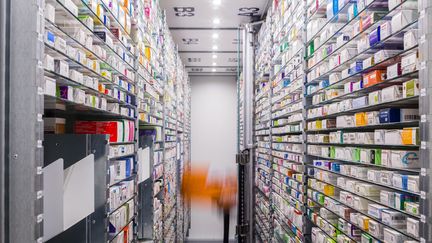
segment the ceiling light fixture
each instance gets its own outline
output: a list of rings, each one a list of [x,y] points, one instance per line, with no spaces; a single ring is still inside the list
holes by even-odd
[[[215,45],[211,48],[214,50],[218,50],[218,46],[216,45]]]
[[[213,18],[213,24],[217,25],[220,24],[220,19],[219,18],[215,18],[214,20]]]
[[[212,65],[215,66],[218,64],[215,62],[214,61]]]
[[[216,69],[214,68],[213,67],[212,72],[216,72]]]
[[[213,5],[217,6],[221,5],[221,0],[213,0],[212,3],[213,1]]]
[[[217,33],[213,33],[212,38],[214,39],[218,39],[219,38],[219,34]]]
[[[217,55],[215,54],[213,54],[212,58],[215,59],[217,58]]]

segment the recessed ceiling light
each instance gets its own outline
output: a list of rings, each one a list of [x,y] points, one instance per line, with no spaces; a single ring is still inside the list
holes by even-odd
[[[218,64],[215,62],[214,61],[212,65],[215,66]]]
[[[213,33],[212,38],[214,39],[218,39],[219,38],[219,34],[217,33]]]
[[[220,24],[220,19],[218,18],[214,18],[213,20],[213,24],[217,25]]]
[[[217,6],[221,4],[221,0],[213,0],[212,3],[213,1],[213,5]]]
[[[214,68],[213,67],[212,72],[216,72],[216,69]]]
[[[217,55],[215,54],[213,54],[212,58],[215,59],[217,58]]]
[[[214,50],[218,50],[218,46],[216,45],[215,45],[211,48]]]

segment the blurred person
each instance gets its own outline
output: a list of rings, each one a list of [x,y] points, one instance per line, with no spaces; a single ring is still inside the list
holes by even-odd
[[[228,243],[229,237],[229,222],[231,209],[235,206],[237,197],[237,179],[236,175],[226,175],[222,178],[210,174],[208,168],[203,167],[201,168],[194,168],[189,172],[185,172],[183,177],[181,190],[183,197],[192,200],[199,201],[202,203],[208,203],[212,205],[216,205],[218,209],[223,212],[224,228],[224,242]]]

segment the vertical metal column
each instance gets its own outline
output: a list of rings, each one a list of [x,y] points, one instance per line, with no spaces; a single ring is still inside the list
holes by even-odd
[[[419,0],[419,41],[419,75],[420,91],[419,110],[421,118],[420,126],[421,134],[420,158],[422,167],[420,175],[420,188],[421,192],[420,203],[420,213],[421,217],[420,224],[420,242],[432,242],[432,192],[431,194],[432,182],[431,178],[432,170],[432,156],[431,152],[432,148],[432,114],[431,97],[430,95],[432,91],[432,1],[428,0]]]
[[[237,158],[237,161],[239,165],[239,188],[238,217],[237,234],[239,242],[253,242],[253,208],[254,204],[253,175],[253,165],[252,163],[254,155],[253,128],[253,101],[254,89],[253,72],[254,68],[253,29],[251,25],[246,24],[242,30],[243,42],[243,77],[244,81],[243,104],[243,120],[244,124],[243,145],[240,147],[241,151]]]
[[[6,84],[6,103],[5,113],[7,137],[5,153],[6,157],[6,168],[8,177],[6,183],[7,197],[6,208],[8,215],[6,224],[5,241],[18,243],[25,242],[42,242],[43,207],[42,196],[42,179],[43,149],[42,145],[43,133],[43,122],[42,118],[44,97],[43,92],[43,66],[42,62],[44,50],[43,36],[44,30],[44,21],[43,14],[44,4],[43,0],[32,1],[24,0],[5,1],[10,4],[10,23],[9,40],[10,44],[7,69]]]
[[[5,243],[5,200],[5,163],[6,159],[5,146],[6,135],[5,124],[6,111],[5,110],[6,98],[6,94],[5,90],[6,86],[6,70],[8,66],[6,59],[6,52],[9,48],[7,42],[7,33],[10,31],[6,31],[7,25],[7,21],[9,17],[8,8],[9,10],[9,1],[7,0],[5,1],[0,1],[0,243]]]

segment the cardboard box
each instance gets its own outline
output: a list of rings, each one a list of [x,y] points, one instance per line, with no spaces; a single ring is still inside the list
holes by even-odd
[[[74,88],[73,95],[73,99],[75,103],[81,104],[85,104],[85,98],[86,100],[85,92],[82,90],[78,88]]]
[[[396,243],[405,242],[403,241],[407,238],[405,236],[398,232],[388,228],[384,228],[383,232],[384,236],[384,242],[389,243]]]
[[[404,50],[410,49],[418,44],[418,29],[412,29],[404,33]]]
[[[401,52],[398,50],[380,50],[374,54],[374,60],[376,64],[380,63],[385,60],[390,58],[396,55]]]
[[[378,104],[381,102],[381,90],[377,90],[379,91],[375,91],[368,94],[368,97],[369,105],[373,105]]]
[[[420,92],[419,83],[418,79],[413,79],[403,83],[403,98],[407,98],[411,97],[418,96]]]
[[[365,112],[359,112],[361,113],[356,113],[355,116],[355,126],[365,126],[367,125],[366,114]]]
[[[402,96],[403,90],[402,85],[392,85],[394,86],[387,87],[381,90],[381,98],[382,102],[388,102],[397,100],[402,98]]]
[[[410,191],[418,193],[420,191],[419,180],[419,176],[409,175],[407,181],[407,189]]]
[[[381,203],[390,207],[395,207],[395,195],[394,193],[389,191],[381,190],[380,193],[380,201]]]
[[[402,57],[401,62],[402,74],[413,72],[417,70],[418,70],[418,53],[416,52]]]
[[[408,25],[418,18],[418,12],[414,10],[403,10],[393,16],[391,21],[392,27],[393,32],[396,32],[402,29],[406,26]]]
[[[352,101],[352,108],[355,109],[367,106],[368,104],[368,96],[361,96],[363,97],[354,98]]]
[[[46,77],[45,75],[44,80],[45,78],[44,93],[45,95],[49,95],[55,97],[56,95],[56,80],[52,78]]]
[[[59,0],[60,3],[67,9],[76,17],[78,17],[78,8],[72,0]]]
[[[72,101],[74,101],[74,88],[70,86],[57,86],[57,92],[56,96],[60,98]]]
[[[392,34],[391,22],[389,21],[384,21],[380,26],[381,41],[382,40],[384,40]]]
[[[374,85],[383,81],[384,79],[385,81],[385,71],[383,70],[375,70],[363,76],[363,81],[364,87],[368,87]]]
[[[415,237],[419,237],[419,220],[412,218],[408,218],[407,221],[407,233]]]
[[[55,8],[52,4],[46,3],[45,5],[44,14],[45,18],[49,20],[50,22],[55,23]]]
[[[62,118],[58,118],[52,117],[54,118],[48,117],[44,117],[44,133],[55,134],[63,134],[65,133],[65,129],[66,119]]]
[[[49,70],[50,71],[55,71],[55,69],[54,58],[51,56],[47,54],[45,54],[44,57],[44,65],[45,69]]]
[[[418,127],[416,128],[404,128],[402,131],[402,144],[405,145],[419,145],[420,143],[420,136],[419,129]]]
[[[378,204],[369,204],[368,207],[368,214],[380,220],[381,220],[382,216],[382,211],[388,209],[387,207],[382,206]]]
[[[387,79],[392,79],[397,77],[403,74],[402,73],[401,63],[396,63],[387,67]]]
[[[420,206],[418,202],[405,202],[405,211],[414,215],[419,215],[419,206]]]
[[[406,228],[407,216],[403,213],[393,210],[387,209],[389,210],[383,210],[382,213],[382,221],[383,223],[398,229],[402,229]]]
[[[66,53],[67,49],[67,44],[65,40],[63,38],[56,36],[54,44],[55,49],[56,49],[61,52],[64,53]]]
[[[55,72],[65,77],[69,77],[69,67],[68,63],[62,60],[54,60],[54,68]]]
[[[383,234],[383,225],[379,223],[378,222],[373,220],[369,220],[369,233],[373,236],[377,238],[382,238]]]
[[[385,123],[389,123],[400,122],[401,116],[401,110],[398,108],[387,108],[385,109],[381,109],[379,115],[379,121],[381,124]]]

